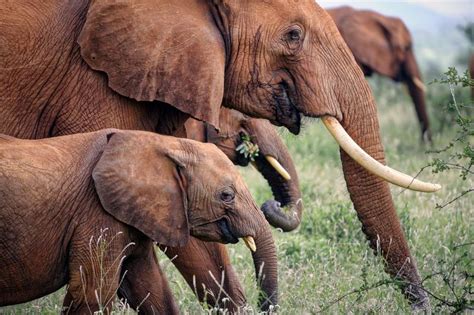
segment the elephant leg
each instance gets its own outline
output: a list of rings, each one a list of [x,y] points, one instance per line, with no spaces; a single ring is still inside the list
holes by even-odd
[[[131,247],[129,235],[125,231],[122,225],[109,221],[110,217],[106,216],[103,218],[97,217],[94,222],[98,227],[105,226],[108,228],[102,228],[91,229],[89,224],[79,225],[76,229],[69,246],[69,261],[68,265],[69,273],[69,279],[67,292],[63,304],[63,313],[72,314],[90,314],[99,311],[106,314],[111,313],[113,304],[118,290],[120,279],[123,257],[129,253]]]
[[[160,268],[154,252],[153,244],[150,241],[145,254],[131,256],[125,261],[122,269],[123,273],[122,280],[118,293],[119,297],[127,300],[130,306],[138,312],[149,314],[178,314],[179,312],[166,278]]]
[[[201,302],[213,307],[217,306],[221,308],[225,308],[231,312],[235,311],[246,304],[246,299],[244,295],[242,287],[232,266],[226,249],[224,245],[217,243],[200,241],[192,236],[186,246],[178,248],[164,247],[160,247],[172,261],[178,269]]]
[[[70,277],[68,289],[63,304],[63,308],[62,312],[66,314],[91,314],[100,311],[107,314],[111,312],[111,308],[118,288],[120,272],[118,271],[120,260],[108,259],[107,255],[102,256],[102,261],[96,257],[85,256],[89,253],[81,252],[86,255],[79,257],[71,257],[69,276]]]

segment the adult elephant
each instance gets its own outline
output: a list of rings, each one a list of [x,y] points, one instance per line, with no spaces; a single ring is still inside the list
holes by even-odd
[[[409,30],[401,19],[382,15],[370,10],[357,10],[346,6],[326,10],[335,22],[342,36],[351,50],[357,62],[366,76],[370,76],[375,73],[388,77],[397,82],[402,82],[406,84],[415,107],[416,113],[420,124],[422,140],[432,142],[431,133],[425,98],[426,89],[422,81],[422,77],[413,50],[413,41]]]
[[[219,121],[220,129],[218,133],[213,126],[194,119],[188,119],[185,124],[187,137],[198,141],[213,143],[226,154],[235,165],[246,166],[251,162],[267,181],[271,188],[275,199],[266,201],[261,208],[267,220],[273,227],[280,228],[285,232],[291,231],[297,228],[301,221],[303,207],[297,172],[289,151],[276,130],[267,120],[252,118],[235,110],[222,107],[220,113]],[[257,154],[246,154],[238,149],[247,143],[258,148]]]
[[[283,125],[296,134],[300,131],[301,116],[321,117],[342,146],[341,157],[348,190],[371,246],[380,249],[387,263],[387,271],[405,281],[404,291],[416,308],[428,307],[428,300],[399,222],[386,180],[414,189],[435,190],[439,188],[393,172],[384,166],[384,153],[380,138],[375,103],[368,84],[330,16],[312,0],[292,1],[162,0],[115,1],[110,0],[42,1],[25,0],[19,3],[5,2],[0,8],[1,29],[0,34],[0,100],[0,132],[24,138],[37,138],[95,130],[108,127],[149,130],[170,134],[183,134],[183,122],[190,115],[217,127],[221,103],[255,117],[265,118],[277,125]],[[246,301],[221,246],[209,247],[195,241],[186,247],[168,250],[167,255],[179,257],[173,260],[190,284],[196,287],[201,300],[207,296],[209,304],[216,304],[223,289],[237,307]],[[276,264],[262,252],[262,256],[255,259],[257,266],[264,260],[262,287],[269,298],[262,303],[264,309],[276,301]],[[209,271],[226,271],[224,279],[219,273],[209,276]],[[210,287],[214,296],[205,295]],[[361,146],[353,146],[352,138]]]

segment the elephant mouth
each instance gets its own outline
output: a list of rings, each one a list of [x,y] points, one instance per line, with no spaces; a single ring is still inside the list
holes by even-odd
[[[234,244],[238,242],[238,238],[233,234],[228,223],[228,220],[226,219],[221,219],[217,221],[217,224],[221,232],[224,242]]]
[[[276,120],[276,124],[286,127],[292,134],[298,135],[300,131],[301,127],[301,114],[298,110],[295,105],[294,99],[296,98],[292,88],[290,86],[286,80],[282,80],[274,89],[272,96],[274,101],[276,105],[275,114]]]
[[[244,167],[248,166],[251,161],[251,159],[250,157],[246,157],[243,153],[237,152],[236,156],[235,154],[235,159],[233,160],[234,164]],[[239,147],[243,142],[242,137],[237,137],[239,138],[235,140],[234,145],[235,148]]]

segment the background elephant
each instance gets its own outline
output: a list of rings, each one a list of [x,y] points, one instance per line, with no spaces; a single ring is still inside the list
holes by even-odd
[[[360,69],[330,16],[312,0],[292,1],[256,1],[138,0],[133,2],[108,0],[63,2],[58,0],[48,0],[39,5],[33,1],[5,4],[1,7],[0,84],[0,132],[24,138],[38,138],[97,130],[103,128],[138,129],[183,136],[185,120],[190,116],[218,127],[219,109],[222,104],[254,117],[269,119],[274,125],[284,126],[297,135],[300,130],[302,116],[321,118],[343,146],[341,157],[349,194],[372,247],[379,249],[387,264],[387,271],[405,281],[403,289],[415,307],[424,309],[429,303],[400,225],[386,179],[405,187],[434,191],[440,187],[421,183],[411,177],[395,176],[382,165],[385,161],[374,100],[370,89]],[[182,257],[173,261],[191,286],[195,275],[197,284],[204,283],[212,292],[221,292],[208,272],[216,274],[218,282],[222,280],[220,272],[225,270],[224,289],[236,305],[243,305],[245,300],[235,274],[217,248],[191,241],[186,247],[168,250],[166,255]],[[270,288],[273,281],[266,277],[260,283],[270,297],[277,288]],[[199,284],[197,294],[203,300],[205,293]],[[360,145],[354,152],[350,138]],[[207,294],[209,305],[218,303]],[[197,266],[193,257],[201,257]],[[192,270],[183,262],[193,263]],[[198,254],[194,250],[190,244],[201,250]],[[272,274],[265,266],[262,272]]]
[[[286,232],[296,229],[300,224],[303,207],[297,172],[291,156],[276,129],[267,120],[251,118],[237,111],[225,108],[221,108],[219,122],[220,128],[219,133],[210,125],[194,119],[188,119],[185,124],[186,132],[188,138],[200,141],[213,143],[226,154],[235,165],[246,166],[251,162],[267,181],[271,188],[275,199],[266,201],[261,208],[268,222],[273,226]],[[258,156],[248,156],[237,150],[243,143],[247,138],[254,144],[258,146]]]
[[[79,313],[95,312],[110,307],[116,293],[127,300],[133,308],[149,313],[169,314],[178,312],[166,280],[161,273],[154,251],[153,241],[168,246],[183,246],[188,242],[190,234],[204,240],[226,243],[236,243],[241,237],[252,250],[257,269],[263,264],[272,266],[276,273],[276,252],[270,229],[239,174],[222,152],[213,145],[143,132],[110,130],[39,140],[21,140],[11,137],[0,137],[0,210],[0,242],[2,273],[0,277],[0,305],[14,304],[34,299],[54,291],[69,283],[64,304],[64,312]],[[267,300],[276,303],[276,293]],[[265,276],[277,280],[276,274],[266,274]]]
[[[407,85],[411,97],[413,101],[421,129],[422,140],[432,142],[431,133],[425,98],[426,89],[423,83],[421,74],[414,54],[412,37],[406,25],[398,18],[386,16],[370,10],[357,10],[347,6],[326,10],[334,20],[342,36],[351,50],[357,62],[366,76],[370,76],[375,73],[388,77],[397,82],[402,82]]]

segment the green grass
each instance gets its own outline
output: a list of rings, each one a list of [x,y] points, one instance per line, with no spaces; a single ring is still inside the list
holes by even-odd
[[[291,233],[274,232],[279,258],[280,314],[343,313],[408,313],[411,309],[394,283],[342,297],[346,294],[389,278],[383,271],[383,264],[369,249],[345,187],[337,146],[318,120],[307,123],[300,136],[295,137],[284,131],[280,132],[291,151],[299,172],[305,207],[303,220],[300,229]],[[459,245],[473,242],[474,194],[468,195],[449,206],[442,209],[436,209],[436,204],[448,201],[465,189],[474,186],[473,179],[462,181],[455,172],[433,174],[428,169],[419,176],[424,180],[442,184],[443,188],[438,194],[424,194],[407,191],[391,186],[393,197],[413,254],[423,278],[438,272],[443,276],[435,276],[425,282],[427,289],[438,297],[455,302],[455,294],[460,296],[468,284],[463,277],[464,272],[470,273],[472,282],[474,248],[470,244],[453,249]],[[419,131],[414,109],[403,88],[385,80],[376,79],[371,82],[376,91],[382,134],[388,162],[392,167],[415,175],[431,158],[424,153],[428,148],[420,144]],[[206,314],[180,275],[163,254],[159,253],[161,264],[168,278],[180,308],[184,314]],[[250,305],[256,306],[257,293],[251,255],[241,242],[228,247],[234,265],[245,289]],[[62,290],[47,297],[19,306],[0,308],[0,313],[33,313],[56,314],[62,302],[64,291]],[[240,169],[259,205],[272,196],[270,190],[262,177],[253,168]],[[435,121],[434,143],[437,148],[443,147],[454,135],[453,130],[443,125],[443,133],[436,132],[439,124]],[[448,87],[429,86],[429,107],[439,96],[440,90]],[[437,312],[451,313],[455,308],[443,305],[433,297],[431,301]],[[430,106],[431,117],[440,117],[440,113],[433,112],[437,106]],[[450,274],[450,268],[459,257],[454,269]],[[121,309],[119,313],[131,312]]]

